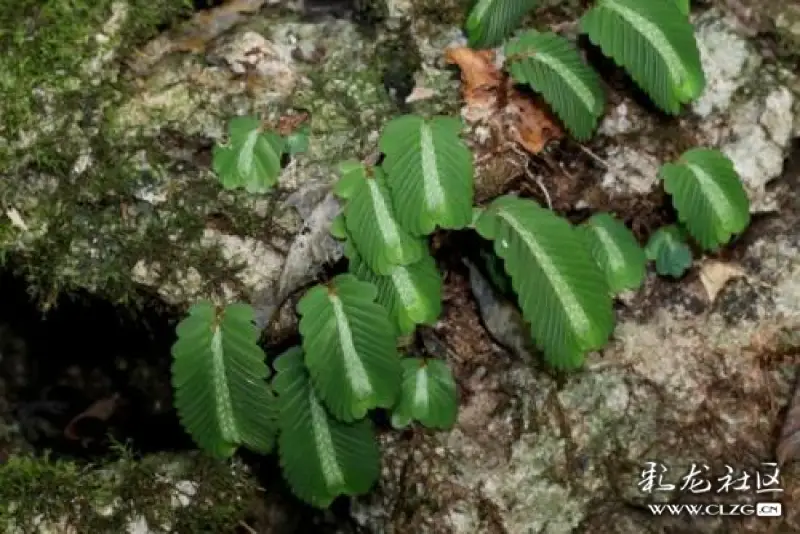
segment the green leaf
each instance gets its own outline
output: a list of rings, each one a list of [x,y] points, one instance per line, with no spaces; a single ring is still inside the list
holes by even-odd
[[[390,274],[383,276],[375,273],[357,256],[350,258],[350,272],[362,280],[373,284],[378,288],[377,302],[387,309],[399,335],[407,335],[413,333],[418,324],[434,325],[439,318],[442,308],[442,278],[432,257],[427,251],[420,261],[408,265],[394,266]]]
[[[367,493],[378,479],[380,472],[380,456],[371,422],[366,419],[350,424],[340,422],[331,416],[317,397],[303,363],[302,349],[295,347],[278,357],[275,363],[276,373],[273,384],[278,395],[279,423],[280,432],[278,440],[279,455],[283,474],[294,494],[305,502],[320,508],[327,508],[338,495],[361,495]]]
[[[679,113],[681,105],[699,97],[703,92],[706,82],[692,25],[673,1],[657,0],[598,0],[595,6],[585,13],[580,20],[581,27],[593,43],[601,48],[605,54],[627,70],[637,83],[662,110],[673,114]]]
[[[477,0],[470,11],[465,26],[465,31],[468,37],[468,47],[473,48],[492,48],[499,45],[519,24],[524,15],[533,9],[537,2],[536,0]]]
[[[749,202],[746,192],[731,160],[718,150],[703,148],[695,148],[684,152],[676,163],[669,163],[662,166],[659,173],[664,182],[664,188],[672,197],[673,205],[678,213],[679,219],[686,227],[694,239],[706,250],[715,250],[719,245],[727,243],[734,234],[739,234],[745,230],[750,223]]]
[[[692,253],[686,241],[686,236],[684,231],[675,225],[670,225],[658,229],[650,238],[645,248],[647,259],[655,261],[657,273],[663,276],[671,276],[675,278],[680,278],[692,264]]]
[[[380,149],[386,155],[382,165],[387,175],[387,182],[391,191],[394,209],[398,222],[413,235],[428,235],[438,227],[450,229],[462,229],[471,223],[474,192],[474,171],[471,153],[460,137],[463,124],[460,119],[451,117],[436,117],[430,120],[414,115],[405,115],[392,120],[385,126],[379,142]]]
[[[175,405],[182,424],[199,446],[212,455],[223,458],[231,456],[240,444],[265,454],[272,450],[276,426],[273,396],[266,380],[269,376],[269,370],[264,361],[265,355],[257,344],[259,332],[254,323],[254,313],[251,307],[242,303],[232,304],[220,312],[209,302],[204,301],[192,306],[187,317],[179,323],[176,330],[178,338],[173,346],[172,383],[175,393]]]
[[[590,138],[605,107],[605,98],[598,75],[584,63],[577,49],[568,40],[553,33],[541,33],[531,29],[507,44],[505,48],[505,54],[510,66],[510,72],[515,81],[526,84],[540,93],[577,139],[586,140]]]
[[[309,145],[309,135],[310,129],[308,125],[304,125],[293,132],[286,137],[286,151],[291,155],[307,152]]]
[[[690,0],[666,0],[674,2],[681,12],[683,14],[687,17],[690,13]]]
[[[645,253],[629,229],[620,221],[606,213],[599,213],[591,217],[582,225],[581,229],[586,237],[593,257],[605,274],[608,285],[613,294],[629,289],[637,289],[642,283],[646,273],[646,260]]]
[[[412,358],[406,358],[402,360],[403,376],[401,397],[399,402],[392,412],[392,425],[396,428],[402,428],[408,425],[413,419],[430,428],[449,429],[456,423],[458,409],[457,387],[449,367],[444,361],[432,359]]]
[[[383,172],[380,168],[373,168],[371,177],[368,172],[361,175],[355,171],[347,175],[349,181],[353,175],[362,178],[356,185],[347,185],[348,192],[352,194],[344,209],[345,226],[355,248],[372,270],[378,274],[389,275],[394,265],[406,265],[420,261],[426,250],[424,239],[413,236],[396,220]]]
[[[533,340],[551,364],[563,368],[574,368],[581,365],[586,352],[598,349],[605,345],[614,327],[614,316],[611,296],[603,273],[591,257],[582,237],[569,222],[531,200],[508,196],[496,198],[477,222],[475,227],[480,235],[493,241],[496,254],[504,260],[505,270],[509,274],[525,319],[530,322]]]
[[[347,200],[351,198],[363,183],[366,179],[367,173],[366,167],[358,160],[351,159],[341,162],[338,166],[340,177],[336,183],[333,190],[335,195],[343,200]]]
[[[316,390],[332,414],[342,421],[349,422],[364,417],[369,409],[377,407],[390,408],[395,403],[400,387],[400,364],[395,342],[394,328],[384,307],[376,303],[377,290],[374,285],[359,280],[350,273],[337,276],[327,285],[318,285],[309,290],[298,303],[297,310],[301,317],[299,327],[307,366]]]
[[[285,141],[283,137],[274,132],[262,132],[261,123],[256,117],[236,117],[229,123],[229,140],[227,145],[216,145],[213,150],[213,169],[226,189],[242,188],[251,193],[263,193],[268,191],[276,184],[281,171],[281,160],[285,147]]]
[[[343,240],[347,238],[346,228],[343,214],[339,213],[331,222],[330,232],[333,237],[339,240]]]

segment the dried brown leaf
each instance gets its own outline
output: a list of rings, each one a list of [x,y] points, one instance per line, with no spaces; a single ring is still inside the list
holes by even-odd
[[[74,440],[82,440],[77,430],[77,426],[83,419],[91,418],[103,421],[108,421],[115,412],[117,408],[120,398],[120,394],[116,393],[111,396],[96,401],[85,410],[72,419],[67,425],[64,431],[64,435],[67,439]]]
[[[518,144],[531,154],[539,154],[549,142],[562,137],[563,132],[558,123],[547,110],[543,102],[515,88],[512,79],[501,72],[494,62],[494,53],[489,50],[474,50],[467,47],[455,47],[447,49],[445,55],[448,62],[458,65],[461,70],[462,86],[462,94],[466,105],[468,118],[486,119],[491,127],[501,132],[501,142],[512,142]]]
[[[550,141],[563,137],[563,131],[544,108],[536,103],[531,98],[512,87],[509,91],[508,105],[506,107],[506,113],[510,118],[509,123],[512,139],[518,143],[532,154],[539,154]]]
[[[719,293],[729,281],[747,276],[745,271],[739,264],[723,262],[718,260],[706,260],[701,264],[699,275],[703,286],[706,291],[709,302],[713,303]]]
[[[503,75],[494,63],[494,53],[490,50],[473,50],[467,47],[450,47],[445,52],[445,57],[448,63],[456,64],[461,69],[462,89],[462,95],[468,107],[496,107],[499,92],[503,87]]]

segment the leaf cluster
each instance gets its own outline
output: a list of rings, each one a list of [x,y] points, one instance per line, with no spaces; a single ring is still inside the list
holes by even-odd
[[[588,352],[603,348],[614,330],[614,296],[642,285],[650,260],[658,273],[678,277],[692,264],[691,238],[703,250],[713,251],[744,231],[750,222],[747,196],[731,161],[717,149],[692,148],[658,171],[680,222],[657,230],[643,249],[624,223],[609,213],[597,213],[578,225],[529,199],[506,194],[481,207],[474,206],[473,156],[461,136],[463,124],[458,117],[403,115],[388,121],[378,141],[382,163],[373,165],[354,160],[342,161],[334,191],[344,206],[332,223],[331,234],[343,241],[349,271],[308,290],[297,305],[301,343],[276,358],[273,375],[259,346],[252,308],[239,302],[220,309],[205,301],[194,305],[179,326],[172,352],[176,406],[183,425],[201,448],[218,457],[229,457],[241,445],[265,454],[277,448],[283,473],[296,495],[313,506],[326,507],[339,495],[360,495],[370,490],[380,474],[380,458],[370,414],[375,410],[389,410],[393,426],[400,428],[416,422],[431,428],[450,429],[457,419],[457,385],[446,361],[400,354],[397,338],[413,334],[418,325],[434,325],[442,313],[442,275],[429,249],[428,238],[438,230],[473,231],[492,244],[499,275],[509,281],[535,343],[551,366],[563,369],[579,368]],[[701,93],[705,84],[685,0],[599,0],[579,21],[590,40],[626,69],[660,107],[671,114]],[[573,44],[557,34],[528,31],[505,45],[511,77],[539,91],[577,139],[590,138],[606,106],[601,82]],[[257,118],[240,117],[231,120],[228,143],[215,147],[213,164],[223,186],[264,193],[276,184],[284,155],[307,149],[307,131],[284,136],[264,130]],[[535,2],[523,0],[478,0],[465,26],[472,47],[499,45]]]

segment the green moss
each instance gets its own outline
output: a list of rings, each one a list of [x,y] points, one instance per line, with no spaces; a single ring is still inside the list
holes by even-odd
[[[95,87],[94,95],[87,95],[83,66],[100,47],[94,36],[101,32],[105,23],[112,19],[115,5],[118,14],[122,13],[119,6],[127,6],[127,14],[119,31],[113,38],[118,39],[123,49],[137,45],[152,36],[160,24],[168,24],[191,10],[191,0],[132,0],[125,4],[108,0],[0,0],[0,48],[3,52],[0,63],[0,91],[5,96],[0,104],[0,111],[5,127],[0,134],[11,139],[37,119],[42,102],[37,100],[44,88],[56,88],[65,100],[75,103],[82,95],[97,96],[104,92],[101,87]]]
[[[364,157],[375,148],[375,139],[370,139],[370,135],[379,130],[387,119],[399,111],[383,84],[383,69],[385,64],[379,55],[380,51],[376,43],[356,49],[333,50],[318,69],[311,70],[307,74],[311,81],[311,86],[298,91],[292,98],[291,106],[309,111],[311,116],[312,146],[312,156],[323,161],[337,162],[345,157]],[[324,140],[324,145],[314,144],[312,140]]]
[[[12,456],[0,470],[0,526],[15,525],[25,532],[32,531],[36,524],[57,524],[66,531],[66,525],[73,526],[79,532],[123,532],[133,518],[144,518],[152,531],[172,532],[215,533],[232,532],[247,512],[246,507],[257,491],[257,486],[242,465],[230,465],[201,456],[182,455],[180,459],[164,455],[149,456],[136,461],[127,450],[119,448],[117,458],[99,465],[83,465],[69,461],[27,456]],[[192,481],[194,493],[181,505],[176,500],[184,488],[175,484],[183,479]]]

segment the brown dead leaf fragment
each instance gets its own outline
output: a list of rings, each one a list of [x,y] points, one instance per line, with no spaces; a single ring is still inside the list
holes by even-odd
[[[717,260],[708,260],[703,262],[700,268],[700,279],[706,291],[709,302],[713,303],[719,293],[729,281],[738,278],[746,277],[746,273],[740,265],[733,263],[728,263]]]
[[[92,418],[101,421],[108,421],[115,412],[117,408],[120,398],[120,394],[116,393],[111,396],[101,399],[95,402],[69,422],[64,430],[64,436],[68,439],[76,441],[83,439],[77,430],[78,425],[83,419]]]
[[[494,53],[490,50],[482,50],[478,51],[465,47],[450,47],[445,52],[445,57],[448,63],[455,64],[461,69],[462,89],[462,95],[468,107],[478,108],[495,107],[499,94],[499,90],[503,84],[503,76],[494,63]]]
[[[563,137],[563,131],[553,120],[545,109],[539,105],[531,98],[523,94],[514,88],[510,86],[506,113],[509,118],[509,126],[511,137],[531,154],[539,154],[550,141]]]
[[[518,144],[531,154],[539,154],[550,141],[563,137],[563,131],[546,107],[542,102],[522,92],[515,87],[512,79],[500,71],[494,62],[494,52],[487,50],[474,50],[467,47],[454,47],[446,50],[445,55],[447,62],[458,65],[461,70],[462,86],[462,93],[466,106],[466,118],[475,122],[486,121],[491,128],[500,133],[501,140]]]

